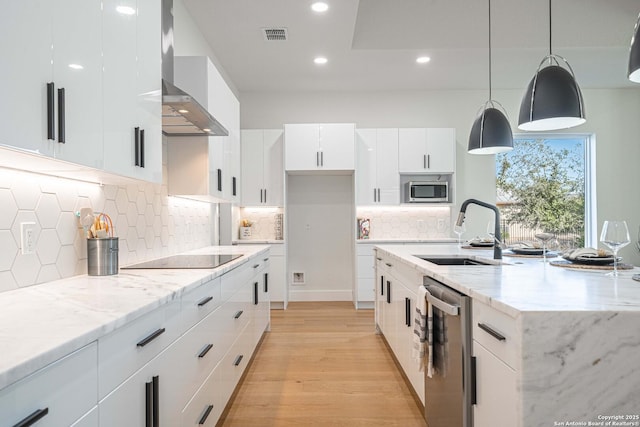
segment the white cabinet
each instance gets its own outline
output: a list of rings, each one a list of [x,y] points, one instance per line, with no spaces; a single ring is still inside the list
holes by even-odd
[[[355,170],[355,124],[285,124],[285,171],[336,170]]]
[[[354,301],[356,308],[373,308],[373,304],[375,297],[375,275],[374,248],[374,244],[368,244],[358,243],[356,246],[356,288],[354,294]]]
[[[3,425],[16,425],[29,419],[39,419],[38,426],[49,426],[54,427],[71,425],[94,407],[97,403],[97,386],[98,382],[97,363],[97,345],[95,342],[61,359],[8,387],[0,391],[0,419]]]
[[[203,56],[179,56],[174,58],[175,84],[190,94],[214,116],[229,132],[229,136],[201,137],[170,137],[168,145],[168,190],[170,195],[186,196],[200,200],[220,202],[237,201],[239,185],[239,140],[240,136],[239,123],[239,102],[228,87],[220,74],[208,58]]]
[[[263,130],[241,130],[242,186],[242,206],[284,206],[284,192],[283,179],[284,175],[283,162],[283,131],[278,129],[267,129]]]
[[[269,276],[268,281],[269,295],[271,303],[271,308],[281,308],[286,309],[288,301],[286,274],[284,250],[284,244],[276,244],[271,245],[269,261]]]
[[[399,173],[451,173],[455,172],[455,129],[451,128],[401,128],[399,131]]]
[[[357,165],[356,170],[356,205],[372,205],[376,204],[387,205],[398,205],[400,201],[400,181],[398,165],[398,129],[357,129],[356,134]]]
[[[157,36],[160,32],[160,4],[153,0],[105,0],[103,16],[103,51],[104,119],[104,169],[116,174],[158,183],[162,182],[161,88],[161,59],[159,55],[160,41]],[[124,7],[135,13],[130,14],[122,13]]]
[[[102,168],[102,111],[101,2],[97,0],[59,0],[55,1],[19,2],[4,9],[0,22],[6,35],[0,43],[4,56],[0,77],[7,84],[0,105],[1,124],[3,129],[2,144],[96,168]]]

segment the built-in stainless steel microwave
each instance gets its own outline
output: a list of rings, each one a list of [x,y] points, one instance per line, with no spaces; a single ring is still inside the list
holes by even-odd
[[[406,196],[407,202],[414,203],[443,202],[449,202],[448,185],[448,181],[411,181],[406,183]]]

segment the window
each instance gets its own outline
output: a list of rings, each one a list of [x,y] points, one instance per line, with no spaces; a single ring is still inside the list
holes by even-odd
[[[514,149],[509,152],[496,155],[497,203],[501,211],[503,235],[508,244],[519,241],[534,241],[536,232],[545,231],[554,233],[561,248],[592,246],[597,243],[596,235],[595,194],[595,137],[591,135],[563,134],[522,134],[514,136]]]

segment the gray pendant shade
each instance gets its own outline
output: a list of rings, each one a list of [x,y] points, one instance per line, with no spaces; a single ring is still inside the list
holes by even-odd
[[[469,138],[468,148],[468,152],[472,154],[494,154],[508,151],[513,148],[513,137],[510,125],[506,116],[498,109],[491,106],[483,109],[482,113],[477,117],[472,126]]]
[[[582,95],[573,73],[555,63],[543,68],[539,69],[530,82],[521,103],[518,128],[527,131],[539,131],[563,129],[573,127],[586,122]],[[551,54],[543,60],[541,64],[547,61],[561,59],[566,63],[565,59]]]
[[[628,71],[628,76],[629,80],[633,82],[640,83],[640,24],[640,16],[639,16],[635,26],[633,38],[632,37],[629,56]]]

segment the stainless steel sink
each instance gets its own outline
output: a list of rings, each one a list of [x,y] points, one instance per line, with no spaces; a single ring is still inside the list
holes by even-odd
[[[488,260],[486,261],[482,261],[466,257],[438,256],[430,256],[414,255],[423,260],[439,265],[456,265],[454,266],[463,265],[475,266],[480,265],[501,265],[502,263],[499,259],[492,262]]]

